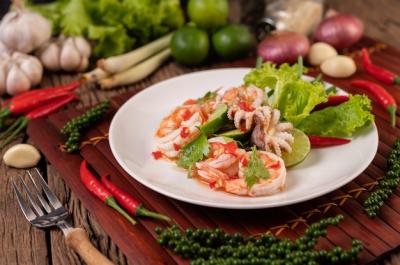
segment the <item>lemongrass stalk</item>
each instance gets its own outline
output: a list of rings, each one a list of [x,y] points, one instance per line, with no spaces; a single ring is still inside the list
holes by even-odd
[[[106,72],[112,74],[119,73],[126,70],[144,60],[155,54],[168,47],[172,36],[172,32],[158,39],[130,52],[121,55],[110,57],[105,59],[101,59],[97,62],[97,66]]]
[[[95,82],[101,79],[103,79],[110,75],[104,71],[103,70],[99,68],[95,68],[95,69],[89,72],[82,74],[82,79],[86,82]]]
[[[120,73],[118,73],[110,77],[100,80],[99,83],[102,89],[109,89],[118,86],[130,84],[139,81],[143,79],[152,73],[158,68],[169,58],[171,54],[171,50],[168,48],[142,62]]]

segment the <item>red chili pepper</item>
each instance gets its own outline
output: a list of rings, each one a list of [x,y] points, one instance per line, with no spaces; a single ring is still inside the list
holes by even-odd
[[[187,138],[189,136],[190,132],[188,127],[184,127],[181,129],[180,136],[183,138]]]
[[[229,142],[225,144],[224,145],[225,153],[235,155],[236,152],[238,147],[237,146],[235,142],[234,141],[230,141],[232,142]]]
[[[152,154],[155,160],[157,160],[161,158],[162,156],[162,152],[160,151],[155,151],[153,152],[152,153]]]
[[[189,110],[185,110],[185,111],[182,116],[182,119],[185,121],[189,120],[191,118],[192,114],[193,113]]]
[[[378,80],[384,83],[391,85],[395,84],[396,85],[400,85],[400,76],[388,70],[373,64],[366,48],[362,48],[362,60],[363,66],[367,73],[369,74]]]
[[[373,82],[365,80],[353,80],[351,83],[352,86],[363,89],[367,91],[372,95],[379,105],[380,105],[390,114],[391,122],[392,126],[395,127],[396,123],[396,114],[397,106],[394,98],[381,86]]]
[[[18,101],[23,99],[24,98],[36,98],[36,97],[40,98],[49,94],[55,94],[65,92],[71,92],[78,88],[81,83],[79,82],[81,81],[75,81],[65,85],[57,86],[31,90],[15,96],[7,100],[3,103],[2,108],[5,108],[11,104],[15,101]]]
[[[313,148],[324,147],[332,146],[336,145],[340,145],[349,143],[352,140],[343,138],[330,137],[316,136],[310,135],[308,137]]]
[[[246,111],[250,112],[255,110],[254,108],[245,102],[241,101],[238,104],[239,108],[245,111]]]
[[[244,156],[242,156],[241,160],[240,158],[240,163],[245,167],[249,166],[248,165],[248,161],[246,157]]]
[[[169,222],[172,220],[169,217],[155,212],[150,211],[147,209],[138,201],[126,192],[119,188],[109,180],[109,175],[101,176],[101,181],[104,185],[111,193],[115,198],[120,205],[129,213],[133,215],[150,217],[155,219],[162,220]]]
[[[175,151],[179,151],[181,148],[181,146],[175,143],[173,145]]]
[[[92,174],[89,170],[87,166],[87,161],[83,160],[80,167],[80,177],[82,182],[87,189],[94,195],[102,201],[107,205],[114,209],[127,219],[127,220],[133,224],[136,224],[136,221],[126,212],[120,207],[111,192]]]
[[[73,100],[77,99],[77,96],[71,92],[66,95],[55,100],[31,111],[24,116],[19,117],[9,128],[0,134],[0,139],[6,139],[0,143],[0,149],[13,140],[21,131],[25,129],[30,121],[34,119],[40,118],[46,116],[60,108],[66,105]]]
[[[328,101],[323,103],[321,103],[316,106],[315,107],[313,111],[324,109],[324,108],[332,106],[336,106],[348,101],[349,99],[350,98],[346,95],[333,95],[328,97]]]

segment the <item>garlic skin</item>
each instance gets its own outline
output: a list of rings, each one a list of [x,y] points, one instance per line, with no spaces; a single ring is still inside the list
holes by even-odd
[[[8,12],[3,18],[0,23],[0,40],[10,49],[24,53],[29,53],[36,49],[46,42],[50,39],[52,30],[50,22],[40,14],[28,11],[20,10]]]
[[[0,93],[3,94],[7,92],[10,95],[16,95],[29,90],[33,86],[37,85],[41,81],[43,73],[43,68],[39,60],[35,57],[17,52],[10,54],[5,52],[0,55]]]
[[[40,60],[45,68],[52,71],[57,71],[61,70],[71,72],[80,72],[86,70],[89,64],[89,58],[91,54],[91,48],[89,43],[82,37],[66,37],[62,36],[55,40],[52,40],[41,47],[36,53],[36,55]]]

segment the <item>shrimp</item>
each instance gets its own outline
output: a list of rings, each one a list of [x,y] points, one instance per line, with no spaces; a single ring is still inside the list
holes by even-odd
[[[269,170],[269,177],[266,179],[260,179],[257,183],[250,187],[247,185],[244,173],[244,169],[248,166],[247,162],[252,152],[246,152],[242,149],[238,149],[236,157],[228,156],[222,154],[217,157],[202,162],[196,163],[195,176],[202,182],[207,184],[214,189],[219,189],[229,193],[241,196],[252,196],[250,197],[271,195],[283,190],[286,179],[286,171],[283,160],[275,154],[264,151],[257,151],[257,153],[264,163],[264,166]],[[233,171],[227,172],[228,167]]]

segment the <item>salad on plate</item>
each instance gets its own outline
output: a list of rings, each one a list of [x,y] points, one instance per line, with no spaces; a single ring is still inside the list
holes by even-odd
[[[326,143],[322,146],[348,142],[354,133],[374,120],[371,110],[371,101],[364,95],[343,95],[339,101],[336,95],[337,90],[333,87],[326,89],[323,82],[318,78],[311,80],[302,79],[306,70],[300,60],[298,64],[291,65],[285,64],[278,67],[270,62],[251,70],[244,78],[244,82],[222,92],[218,90],[206,93],[203,97],[195,99],[187,99],[164,118],[155,132],[156,148],[152,153],[154,159],[166,159],[187,171],[189,177],[208,185],[211,189],[241,196],[265,196],[275,194],[285,189],[287,169],[300,163],[305,159],[312,145],[309,140]]]

